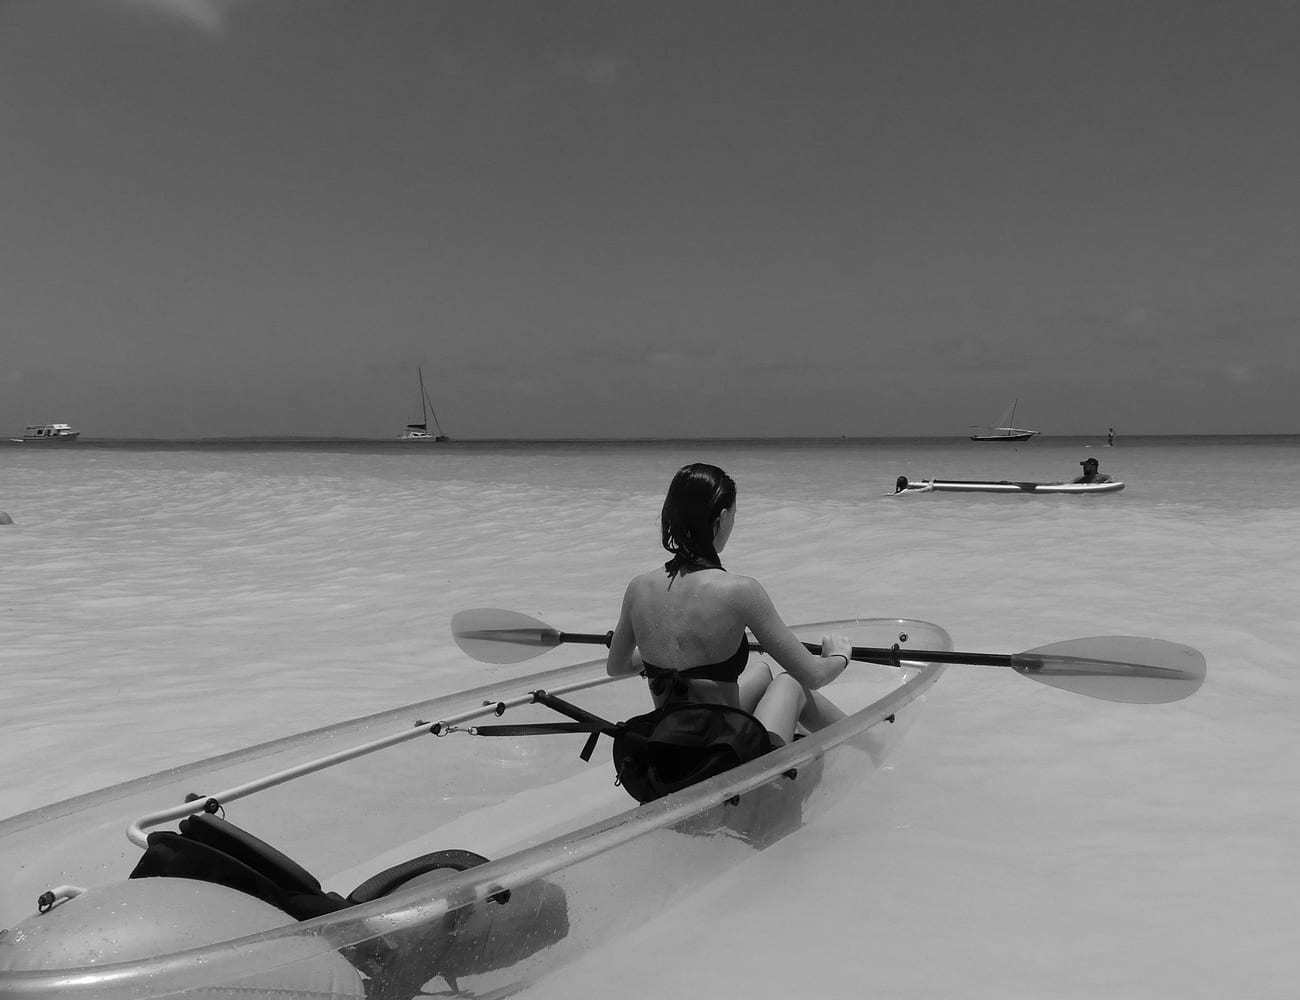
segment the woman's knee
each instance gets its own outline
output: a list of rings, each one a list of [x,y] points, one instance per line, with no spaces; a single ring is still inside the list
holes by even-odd
[[[801,711],[807,701],[808,691],[789,673],[782,672],[773,678],[768,686],[768,693],[789,701],[796,706],[796,712]]]
[[[796,721],[806,703],[806,694],[802,686],[790,675],[783,673],[773,678],[752,714],[762,722],[769,731],[779,736],[783,741],[788,742],[792,739]]]
[[[751,659],[738,680],[740,704],[744,710],[752,713],[772,682],[773,676],[772,667],[763,659]]]

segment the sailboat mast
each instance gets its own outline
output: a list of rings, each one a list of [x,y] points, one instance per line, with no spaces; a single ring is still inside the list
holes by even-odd
[[[442,440],[444,437],[441,427],[430,399],[429,398],[422,379],[422,369],[417,369],[419,374],[422,402],[422,413],[426,413],[425,420],[427,428],[428,416],[432,415],[437,435],[437,439]]]
[[[422,375],[422,368],[417,367],[421,396],[422,418],[422,426],[427,429],[428,416],[426,408],[427,393],[424,386]]]
[[[443,438],[444,436],[439,422],[431,403],[429,405],[429,412],[433,419],[438,438]]]

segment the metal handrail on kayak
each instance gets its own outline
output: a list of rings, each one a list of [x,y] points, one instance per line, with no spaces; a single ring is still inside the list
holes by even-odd
[[[184,803],[144,815],[128,825],[125,835],[130,842],[142,848],[148,847],[147,829],[197,813],[215,811],[216,807],[320,770],[420,737],[429,735],[444,736],[462,723],[485,717],[502,714],[506,709],[534,703],[534,690],[511,698],[499,700],[485,700],[483,705],[433,722],[418,722],[413,727],[273,773],[213,794],[188,796]],[[629,674],[616,676],[600,676],[547,688],[549,694],[563,694],[592,688],[637,675]]]

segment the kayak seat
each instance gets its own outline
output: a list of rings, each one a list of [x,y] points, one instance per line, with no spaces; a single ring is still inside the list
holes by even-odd
[[[366,880],[345,898],[338,893],[325,891],[318,880],[301,866],[256,836],[217,816],[205,813],[192,815],[179,823],[179,832],[159,831],[149,834],[147,848],[129,878],[157,876],[192,878],[226,885],[273,904],[300,921],[382,897],[416,877],[442,869],[460,872],[489,860],[468,850],[452,850],[435,852],[395,865]],[[504,902],[510,895],[506,892],[499,901]]]
[[[323,891],[319,881],[301,866],[273,847],[250,833],[213,814],[202,813],[189,816],[178,824],[182,835],[221,851],[261,873],[288,892],[312,894],[319,894]]]
[[[128,878],[133,879],[152,877],[188,878],[227,886],[269,903],[298,920],[304,920],[350,906],[341,896],[318,889],[311,891],[278,882],[274,876],[219,849],[183,833],[168,831],[158,831],[148,835],[148,846]]]
[[[403,1000],[423,994],[423,984],[440,975],[457,992],[457,977],[504,968],[566,937],[569,930],[566,895],[560,886],[542,879],[512,891],[503,889],[484,900],[459,908],[441,920],[396,931],[339,950],[369,981],[369,1000]],[[154,831],[147,836],[147,847],[128,878],[170,877],[195,879],[227,886],[269,903],[299,921],[380,899],[416,879],[438,878],[437,872],[459,872],[486,863],[489,859],[468,850],[446,850],[429,853],[383,870],[357,886],[347,897],[325,891],[314,876],[269,844],[220,817],[203,812],[180,821],[177,831]]]

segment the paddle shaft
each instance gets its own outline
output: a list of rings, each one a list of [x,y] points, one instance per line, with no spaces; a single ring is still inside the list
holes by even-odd
[[[916,662],[930,662],[1009,667],[1013,665],[1013,657],[1009,654],[976,653],[934,650],[904,650],[900,647],[894,648],[853,646],[851,652],[851,658],[858,661],[888,664],[894,664],[903,659]],[[555,638],[558,643],[570,643],[600,645],[608,647],[612,634],[561,632],[556,633]],[[821,654],[821,644],[805,642],[804,646],[811,652]],[[750,641],[747,647],[752,651],[762,652],[763,648],[759,643]]]

